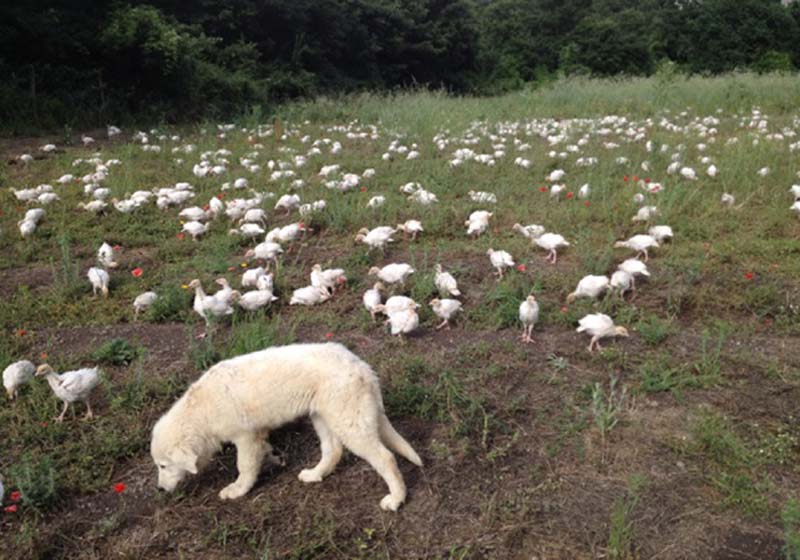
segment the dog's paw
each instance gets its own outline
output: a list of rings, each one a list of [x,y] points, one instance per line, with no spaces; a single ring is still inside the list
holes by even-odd
[[[224,500],[229,499],[237,499],[243,496],[247,493],[247,490],[242,488],[235,483],[231,483],[219,492],[219,498]]]
[[[321,482],[323,478],[313,469],[303,469],[298,475],[299,480],[306,483]]]
[[[381,509],[385,511],[391,511],[396,512],[399,508],[403,501],[402,499],[397,499],[392,494],[388,494],[381,500],[380,505]]]

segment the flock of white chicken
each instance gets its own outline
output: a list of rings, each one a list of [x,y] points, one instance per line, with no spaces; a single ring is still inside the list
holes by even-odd
[[[359,174],[345,171],[343,164],[315,162],[344,153],[346,143],[378,142],[389,132],[356,123],[322,128],[325,137],[314,139],[300,126],[268,126],[237,130],[234,125],[217,125],[218,142],[241,133],[251,147],[236,160],[232,151],[224,148],[197,153],[197,146],[155,131],[135,133],[131,141],[155,156],[169,150],[173,164],[206,185],[220,178],[219,192],[202,205],[196,205],[197,189],[188,181],[149,190],[138,190],[121,198],[112,198],[113,168],[124,164],[118,159],[102,160],[99,152],[72,162],[74,169],[86,168],[84,175],[66,174],[49,184],[11,191],[18,201],[33,206],[18,223],[22,238],[31,238],[46,217],[45,206],[62,200],[59,194],[79,183],[86,200],[78,208],[101,217],[115,211],[130,214],[151,203],[165,212],[178,207],[176,231],[200,242],[215,220],[228,220],[227,233],[248,239],[253,245],[243,255],[253,265],[243,272],[240,289],[234,289],[225,278],[219,278],[217,291],[207,294],[198,278],[182,287],[194,290],[193,310],[206,322],[233,314],[235,304],[250,313],[279,300],[274,291],[274,279],[282,254],[310,231],[302,220],[327,209],[329,202],[322,198],[303,203],[301,193],[318,183],[335,197],[360,188],[379,173],[371,167]],[[651,137],[658,130],[697,138],[692,150],[699,166],[712,181],[720,172],[708,147],[717,143],[720,116],[693,117],[687,113],[635,121],[617,115],[594,119],[542,119],[497,123],[475,122],[460,136],[444,131],[434,136],[432,148],[439,158],[449,153],[449,169],[472,165],[494,166],[507,159],[509,151],[518,154],[512,163],[525,172],[533,166],[533,143],[544,143],[548,172],[543,178],[551,186],[539,189],[555,200],[575,198],[567,185],[569,174],[570,159],[576,169],[597,166],[602,157],[592,150],[610,152],[616,165],[648,174],[663,173],[670,181],[689,183],[699,180],[686,145],[657,145]],[[635,291],[637,277],[650,277],[647,265],[650,253],[674,237],[670,226],[653,224],[645,231],[613,245],[636,254],[620,263],[612,275],[585,275],[566,301]],[[362,271],[377,280],[363,295],[363,305],[374,321],[382,313],[393,335],[402,336],[418,329],[420,303],[399,293],[415,271],[408,263],[391,263]],[[44,376],[65,404],[79,400],[86,402],[97,377],[96,369],[68,373],[59,378],[46,364],[36,370],[30,362],[16,362],[4,371],[4,384],[11,398],[35,373]],[[309,272],[309,285],[295,289],[287,299],[289,305],[315,306],[333,298],[348,280],[342,268],[324,269],[316,263]],[[440,322],[436,328],[446,328],[463,307],[457,279],[437,263],[434,280],[439,296],[428,303]],[[738,119],[737,127],[753,142],[787,142],[789,154],[800,151],[794,128],[770,129],[769,117],[756,109]],[[355,241],[384,253],[400,231],[411,243],[426,234],[421,219],[411,218],[396,226],[380,225],[358,230]],[[658,197],[667,187],[664,183],[633,177],[633,224],[651,224],[659,217]],[[540,224],[514,224],[510,229],[531,241],[531,247],[546,250],[546,261],[556,266],[559,250],[570,248],[570,241]],[[97,253],[97,264],[86,272],[94,294],[108,297],[110,273],[118,266],[113,246],[103,242]],[[601,338],[628,335],[628,331],[600,312],[581,318],[577,330],[591,336],[589,351],[600,347]],[[416,181],[399,186],[409,208],[436,208],[440,197],[457,198],[462,192],[431,192]],[[425,148],[393,138],[380,159],[387,163],[418,159]],[[522,340],[531,343],[533,329],[539,318],[539,304],[533,294],[520,303],[519,319],[523,327]],[[668,157],[670,163],[660,172],[648,159],[635,164],[626,157],[612,155],[626,144],[642,145],[646,153]],[[496,211],[473,209],[464,223],[465,234],[475,240],[488,231]],[[500,282],[517,261],[507,250],[489,248],[488,262]],[[480,206],[508,204],[491,191],[466,191],[469,201]],[[140,293],[132,303],[136,317],[159,299],[154,291]],[[299,214],[301,220],[269,229],[268,204],[276,214]],[[578,198],[588,205],[594,190],[587,183],[576,189]],[[270,160],[261,139],[276,136],[277,152]],[[387,195],[375,194],[365,206],[378,209],[387,202]],[[789,188],[795,200],[791,207],[800,217],[800,184]],[[256,183],[286,190],[281,196],[255,188]],[[28,153],[18,157],[20,165],[32,165],[36,159]],[[725,192],[720,203],[734,206],[735,195]],[[45,155],[58,150],[50,143],[40,149]],[[736,145],[740,136],[730,136],[724,147]],[[109,138],[122,132],[115,127],[108,127]],[[764,166],[756,174],[765,178],[771,171]],[[483,154],[476,150],[488,143],[492,148]],[[84,146],[91,146],[95,140],[84,136]],[[188,157],[198,157],[189,169]],[[342,135],[341,141],[327,136]]]

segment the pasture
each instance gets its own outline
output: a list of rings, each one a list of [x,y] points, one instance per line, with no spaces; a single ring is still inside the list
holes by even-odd
[[[616,81],[563,80],[543,89],[484,99],[418,93],[326,99],[288,105],[268,119],[253,109],[235,123],[127,128],[109,139],[105,130],[84,132],[95,140],[85,147],[78,133],[1,141],[0,242],[0,367],[25,359],[63,371],[98,366],[104,374],[93,394],[94,419],[82,420],[83,404],[55,423],[61,404],[40,377],[22,387],[16,400],[0,402],[0,470],[6,489],[0,520],[4,558],[382,558],[697,559],[800,558],[800,301],[800,224],[790,187],[800,182],[800,86],[796,77],[737,75],[711,79],[666,77]],[[369,465],[350,454],[322,484],[302,484],[296,473],[317,461],[319,444],[309,421],[293,424],[270,435],[284,466],[265,466],[253,491],[236,502],[220,501],[216,493],[236,476],[235,451],[230,447],[174,494],[158,493],[149,448],[150,428],[194,379],[219,360],[281,343],[340,341],[373,366],[380,378],[388,417],[426,463],[422,470],[400,459],[409,494],[399,513],[384,513],[376,506],[386,487]],[[236,311],[207,325],[193,309],[193,278],[212,294],[220,277],[239,291],[242,272],[264,264],[244,254],[265,239],[228,234],[240,226],[221,211],[195,242],[182,228],[181,210],[213,201],[266,209],[266,230],[302,222],[306,233],[286,243],[272,271],[276,301],[255,312]],[[584,275],[610,275],[637,252],[613,246],[656,225],[670,225],[675,236],[649,253],[649,278],[637,278],[635,292],[566,301]],[[406,295],[418,303],[419,326],[402,339],[390,334],[382,316],[374,323],[361,298],[376,280],[367,271],[393,262],[410,264],[416,272],[383,296]],[[343,269],[348,281],[326,301],[309,307],[288,305],[294,290],[307,286],[313,264]],[[431,310],[437,262],[457,279],[463,307],[446,330]],[[630,336],[603,340],[601,351],[588,352],[589,337],[576,331],[579,318],[604,312]],[[399,224],[418,219],[425,230],[413,241],[398,231],[382,252],[354,240],[359,229]],[[511,228],[515,223],[540,225],[569,241],[552,265],[543,250]],[[192,198],[159,208],[156,194],[128,213],[114,207],[137,191],[157,191],[184,182]],[[107,297],[94,296],[86,275],[104,241],[115,248]],[[541,308],[530,344],[520,340],[519,304],[532,292]],[[59,199],[44,205],[19,201],[13,192],[49,183]],[[326,208],[308,213],[273,209],[287,192],[308,204],[324,199]],[[488,249],[506,250],[516,262],[498,282],[487,254]],[[483,234],[469,238],[464,222],[478,209],[493,213]],[[46,212],[24,240],[17,228],[26,211],[40,206]],[[156,302],[134,319],[133,298],[147,290],[158,293]],[[98,188],[110,189],[98,213],[81,208]],[[421,204],[417,186],[400,189],[414,182],[437,200]],[[473,200],[468,191],[492,193],[497,202]],[[645,206],[656,207],[648,220],[632,221]]]

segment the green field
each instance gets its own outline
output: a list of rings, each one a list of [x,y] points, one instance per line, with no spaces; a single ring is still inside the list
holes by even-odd
[[[50,363],[57,371],[100,365],[105,378],[94,394],[95,420],[82,421],[82,404],[61,425],[52,421],[61,404],[41,378],[22,388],[18,400],[0,405],[0,469],[7,491],[20,490],[17,512],[0,512],[7,558],[675,558],[800,558],[800,344],[800,225],[789,189],[800,182],[800,80],[794,76],[738,74],[713,79],[662,75],[651,79],[558,81],[544,88],[493,98],[459,98],[425,92],[349,97],[285,105],[277,115],[246,114],[222,138],[215,122],[180,128],[147,125],[148,144],[161,146],[160,152],[144,151],[131,128],[109,141],[103,131],[86,131],[97,143],[84,148],[78,134],[0,140],[5,163],[0,171],[0,369],[19,359]],[[229,447],[175,495],[159,494],[148,448],[151,425],[201,372],[216,361],[279,343],[341,341],[373,366],[381,379],[388,416],[426,462],[423,470],[401,460],[409,499],[397,515],[379,511],[384,484],[365,462],[349,454],[321,485],[303,485],[296,474],[319,457],[316,436],[307,420],[274,432],[270,440],[287,465],[265,467],[255,488],[237,503],[221,502],[216,493],[236,477],[235,450]],[[285,250],[275,274],[275,304],[263,311],[222,319],[208,335],[183,285],[198,277],[208,292],[221,276],[237,287],[253,242],[227,233],[235,225],[222,215],[197,242],[182,236],[178,211],[224,193],[224,202],[253,192],[276,194],[264,200],[268,229],[301,220],[313,230]],[[612,245],[657,224],[671,225],[676,237],[649,255],[650,279],[638,282],[636,295],[564,303],[583,275],[611,273],[635,253]],[[374,281],[366,271],[391,262],[407,262],[417,270],[400,292],[421,303],[419,328],[404,341],[393,337],[362,308],[361,295]],[[314,263],[346,269],[347,288],[320,306],[288,306],[292,290],[305,286]],[[463,294],[463,311],[450,330],[439,330],[430,306],[436,262],[454,274]],[[151,201],[130,215],[116,211],[110,198],[191,182],[195,199],[162,211]],[[122,162],[108,168],[109,208],[97,216],[77,206],[89,200],[80,181],[95,165],[72,163],[95,154]],[[29,207],[10,192],[47,183],[59,194],[31,238],[21,239],[16,224]],[[419,218],[426,231],[413,243],[398,233],[384,254],[354,241],[358,229],[400,223]],[[588,337],[575,332],[578,319],[595,311],[607,313],[632,336],[605,341],[602,353],[587,352]],[[93,297],[86,273],[102,241],[119,247],[107,298]],[[511,225],[537,223],[571,241],[554,266]],[[295,178],[302,203],[326,199],[327,209],[303,218],[272,210]],[[519,342],[518,305],[532,291],[542,306],[532,345]],[[377,172],[349,193],[326,188],[319,170],[338,163],[343,173]],[[225,175],[199,178],[191,172],[203,153],[230,150]],[[326,137],[293,178],[271,181],[267,162],[290,162]],[[507,250],[523,268],[496,282],[486,252],[490,248]],[[463,221],[479,208],[493,211],[489,229],[476,240],[467,237]],[[439,198],[429,207],[410,202],[398,187],[416,181]],[[503,151],[492,166],[473,161],[449,165],[460,147],[486,154]],[[160,294],[158,303],[134,322],[132,301],[147,289]],[[565,194],[556,198],[541,190],[552,170],[565,169]],[[660,212],[651,222],[634,223],[636,192]],[[393,142],[420,151],[419,159],[382,158]],[[696,170],[697,181],[666,172],[673,160]],[[472,202],[469,190],[493,192],[497,204]],[[221,184],[246,176],[250,189],[221,191]],[[263,167],[254,174],[242,168],[242,156]],[[643,180],[664,185],[660,193],[646,194]],[[387,197],[379,209],[366,206],[375,194]],[[37,149],[50,141],[59,149],[47,155]],[[596,157],[596,165],[577,166],[579,157]],[[584,201],[576,193],[587,182],[592,192]],[[732,207],[720,203],[723,192],[736,197]],[[69,172],[77,178],[61,186],[55,180]],[[36,155],[28,165],[16,159],[22,152]],[[531,160],[529,169],[513,164],[517,156]],[[720,170],[712,179],[705,171],[711,162]],[[172,153],[190,143],[195,151]]]

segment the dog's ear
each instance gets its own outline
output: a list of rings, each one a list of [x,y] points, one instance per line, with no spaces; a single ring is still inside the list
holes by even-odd
[[[181,449],[183,448],[177,450],[174,459],[177,464],[183,469],[192,474],[197,474],[198,472],[197,464],[198,458],[191,450]]]

